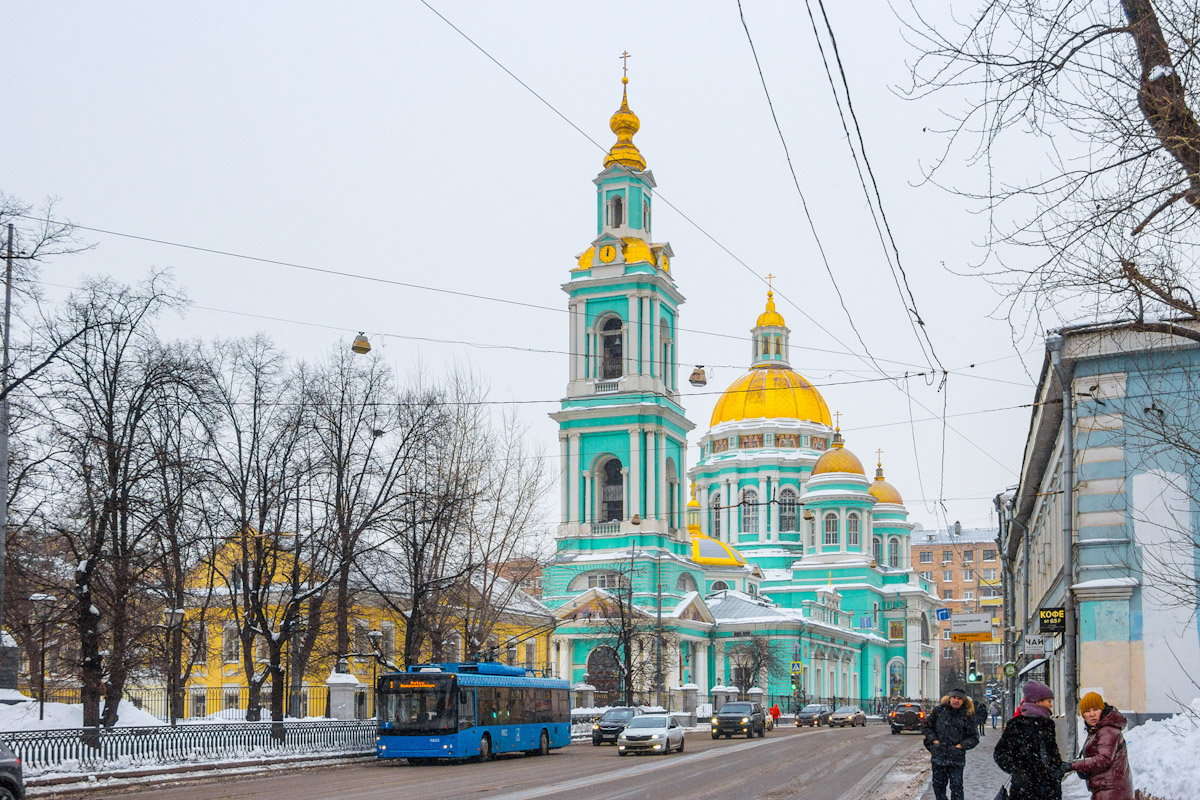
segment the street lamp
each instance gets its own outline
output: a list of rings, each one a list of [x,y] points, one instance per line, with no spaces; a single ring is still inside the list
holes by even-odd
[[[382,630],[374,629],[368,631],[367,635],[370,641],[373,653],[372,668],[371,698],[372,708],[372,717],[374,717],[375,705],[375,698],[377,678],[376,672],[381,653],[380,646],[383,636]]]
[[[29,600],[33,606],[35,613],[41,624],[41,633],[39,660],[40,668],[39,693],[39,720],[44,720],[45,690],[45,677],[46,631],[49,616],[57,600],[55,596],[41,593],[35,593],[30,596]]]
[[[163,614],[164,624],[168,631],[169,655],[169,668],[167,692],[168,712],[169,721],[172,727],[177,724],[177,696],[179,692],[178,677],[180,671],[181,649],[181,635],[185,612],[182,608],[164,610]]]

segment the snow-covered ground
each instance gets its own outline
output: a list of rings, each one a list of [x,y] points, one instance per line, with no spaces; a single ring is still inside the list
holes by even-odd
[[[37,701],[14,690],[3,690],[0,694],[0,731],[18,731],[80,728],[83,724],[83,705],[50,702],[45,704],[44,719],[39,719],[39,705]],[[156,717],[128,703],[121,703],[118,726],[127,727],[157,726],[163,724]]]

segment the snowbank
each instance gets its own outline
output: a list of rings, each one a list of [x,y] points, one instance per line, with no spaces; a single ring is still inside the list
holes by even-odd
[[[22,695],[23,701],[11,704],[0,704],[0,731],[68,729],[83,727],[83,705],[56,703],[45,703],[44,719],[39,719],[39,705],[37,701]],[[142,727],[164,725],[157,718],[128,702],[121,702],[117,727]]]
[[[1197,788],[1200,784],[1200,726],[1200,698],[1195,698],[1184,712],[1166,720],[1148,722],[1126,732],[1129,760],[1133,771],[1135,788],[1165,800],[1185,800],[1196,797]]]

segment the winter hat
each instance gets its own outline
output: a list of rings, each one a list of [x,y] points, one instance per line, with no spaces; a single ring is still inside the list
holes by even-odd
[[[1023,689],[1024,697],[1024,702],[1035,703],[1048,699],[1052,699],[1054,695],[1053,691],[1047,686],[1036,681],[1030,681],[1025,684]]]
[[[968,699],[968,695],[963,689],[959,688],[954,688],[948,691],[948,697],[957,697],[961,699]]]
[[[1081,713],[1091,710],[1103,710],[1105,706],[1105,702],[1100,694],[1095,692],[1089,692],[1082,697],[1079,703],[1079,708]]]

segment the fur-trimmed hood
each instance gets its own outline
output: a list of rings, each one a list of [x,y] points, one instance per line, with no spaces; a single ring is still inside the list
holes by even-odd
[[[974,716],[976,711],[975,705],[970,697],[964,699],[963,709],[970,716]],[[940,701],[940,705],[946,706],[947,708],[951,708],[949,701],[950,699],[949,695],[943,695]]]

